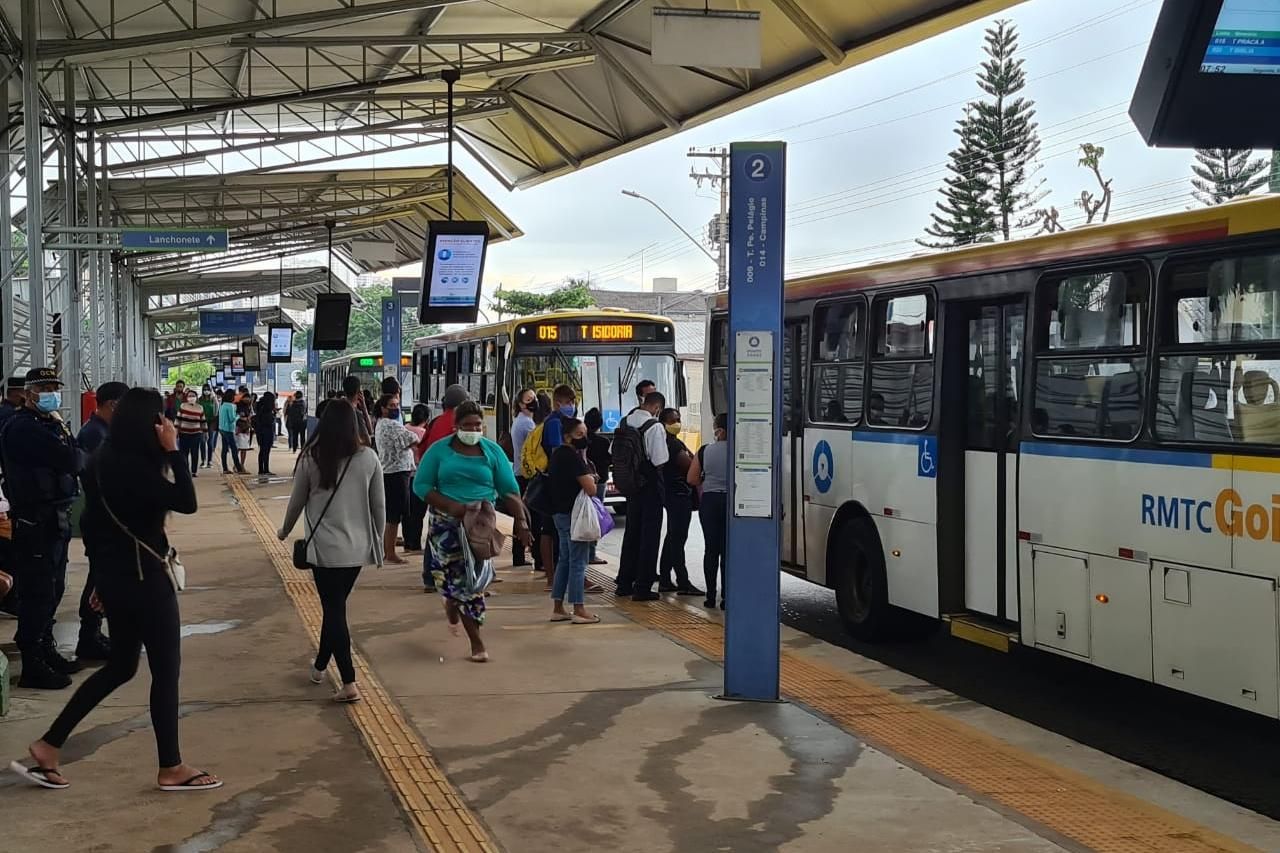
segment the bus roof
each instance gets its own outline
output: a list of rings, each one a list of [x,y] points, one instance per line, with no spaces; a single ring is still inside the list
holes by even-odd
[[[415,350],[433,343],[447,343],[496,335],[504,332],[514,339],[517,330],[520,326],[545,322],[550,320],[561,321],[572,321],[577,319],[607,317],[611,319],[627,319],[650,322],[673,323],[670,319],[662,316],[628,311],[606,307],[584,309],[566,309],[522,317],[491,324],[471,326],[451,332],[445,332],[416,339],[414,343]]]
[[[785,295],[788,300],[818,298],[874,286],[960,277],[989,271],[1058,264],[1081,258],[1168,247],[1280,229],[1280,194],[1142,219],[1083,227],[1059,233],[1006,242],[982,244],[790,280],[786,283]],[[717,294],[716,309],[727,306],[727,293]]]

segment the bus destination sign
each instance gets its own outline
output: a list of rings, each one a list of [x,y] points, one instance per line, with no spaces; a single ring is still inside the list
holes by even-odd
[[[672,327],[668,324],[607,321],[573,321],[575,322],[541,323],[527,328],[532,342],[552,344],[576,343],[652,343],[673,341]]]

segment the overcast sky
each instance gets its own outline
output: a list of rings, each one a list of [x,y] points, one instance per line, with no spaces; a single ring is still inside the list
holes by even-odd
[[[632,289],[640,287],[640,250],[645,248],[644,277],[675,276],[682,290],[714,285],[714,265],[650,206],[620,194],[625,187],[649,195],[690,231],[700,235],[719,204],[711,188],[698,189],[689,177],[688,149],[751,139],[782,139],[789,143],[787,266],[789,275],[852,266],[875,259],[922,251],[914,242],[929,222],[963,102],[979,95],[974,76],[981,54],[986,19],[655,144],[527,190],[508,192],[459,149],[456,164],[522,228],[526,236],[491,250],[484,287],[549,288],[569,276],[589,276],[602,286]],[[1148,150],[1127,118],[1127,108],[1160,4],[1155,0],[1030,0],[1003,15],[1017,23],[1028,81],[1024,95],[1035,100],[1042,143],[1040,178],[1067,225],[1084,219],[1072,201],[1094,181],[1077,163],[1081,142],[1105,145],[1104,172],[1115,180],[1114,220],[1191,207],[1188,151]],[[438,146],[418,152],[370,158],[371,165],[420,165],[442,159]]]

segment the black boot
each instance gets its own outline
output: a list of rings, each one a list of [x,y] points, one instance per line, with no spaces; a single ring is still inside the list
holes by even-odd
[[[53,670],[45,661],[42,653],[24,652],[22,656],[22,673],[18,682],[18,687],[45,690],[63,689],[69,686],[73,682],[68,675]]]
[[[94,635],[80,637],[75,653],[77,660],[95,660],[104,661],[109,659],[111,647],[109,638],[99,632]]]
[[[77,660],[70,660],[63,657],[59,652],[55,644],[51,641],[46,641],[42,648],[44,661],[46,665],[56,672],[65,675],[70,675],[82,671],[83,665]]]

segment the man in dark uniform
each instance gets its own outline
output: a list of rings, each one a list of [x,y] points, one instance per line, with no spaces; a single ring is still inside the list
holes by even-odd
[[[5,397],[0,403],[0,432],[2,432],[4,423],[26,404],[25,376],[16,376],[6,379]],[[16,618],[19,593],[15,577],[14,582],[7,595],[0,597],[0,612]],[[11,539],[0,539],[0,567],[12,576]],[[0,471],[0,480],[2,480],[2,471]]]
[[[28,405],[11,416],[0,434],[0,454],[5,472],[13,531],[13,558],[20,595],[17,641],[23,664],[19,686],[40,689],[61,689],[71,684],[70,675],[82,666],[64,658],[58,653],[52,630],[56,612],[64,591],[70,529],[70,508],[77,494],[81,452],[59,413],[62,384],[55,369],[44,367],[31,369],[26,376]]]
[[[98,449],[106,438],[115,407],[130,387],[123,382],[113,381],[101,384],[95,392],[96,410],[80,430],[75,438],[86,459]],[[110,640],[101,633],[102,615],[92,608],[91,599],[96,586],[94,580],[93,562],[90,558],[88,576],[81,596],[79,609],[80,627],[76,656],[77,660],[107,660],[110,653]]]

